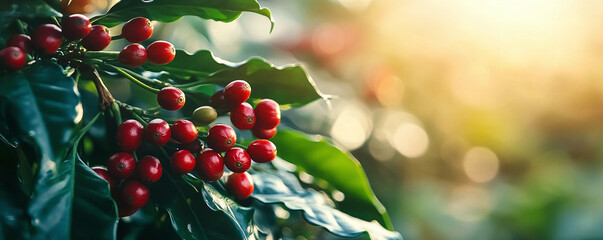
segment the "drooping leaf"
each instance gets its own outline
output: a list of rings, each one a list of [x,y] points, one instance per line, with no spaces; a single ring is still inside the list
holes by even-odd
[[[164,65],[154,65],[148,64],[144,66],[144,69],[155,72],[163,72],[173,78],[186,80],[197,81],[200,85],[209,83],[224,86],[234,80],[242,79],[247,81],[252,86],[251,98],[269,98],[274,100],[281,104],[303,105],[325,97],[316,87],[315,83],[301,66],[295,66],[279,67],[275,66],[263,59],[259,58],[253,58],[243,62],[237,63],[231,63],[215,57],[208,50],[202,50],[198,51],[192,55],[182,50],[178,50],[175,58],[171,63]]]
[[[183,16],[188,15],[197,16],[201,18],[225,22],[230,22],[238,18],[242,12],[253,12],[265,16],[273,23],[270,10],[266,8],[262,8],[256,0],[122,0],[116,4],[105,14],[92,19],[95,23],[111,27],[125,22],[136,17],[145,17],[149,19],[164,22],[170,22],[175,21]]]
[[[360,164],[351,154],[340,149],[329,143],[323,137],[316,140],[305,134],[291,130],[280,129],[273,139],[271,139],[278,149],[278,156],[295,165],[302,171],[306,172],[315,178],[324,180],[345,195],[344,201],[340,202],[339,209],[351,215],[367,221],[377,220],[381,224],[388,229],[392,230],[392,225],[389,217],[384,207],[379,201],[372,191],[365,173]]]
[[[287,209],[295,211],[302,211],[306,220],[310,223],[324,228],[335,235],[343,237],[357,237],[364,234],[368,234],[371,239],[377,239],[381,240],[392,239],[402,239],[399,233],[390,231],[384,228],[376,222],[369,222],[353,217],[334,208],[327,203],[322,195],[312,189],[303,189],[293,175],[286,172],[282,171],[277,174],[273,173],[257,172],[252,172],[255,188],[252,197],[262,203],[267,204],[283,204]]]
[[[38,165],[33,192],[29,202],[28,214],[31,218],[32,239],[53,238],[68,238],[70,233],[72,194],[72,189],[70,185],[73,180],[73,160],[64,158],[67,149],[72,146],[70,140],[75,124],[81,120],[82,111],[74,82],[71,78],[64,75],[61,67],[53,63],[45,62],[39,62],[27,69],[26,73],[17,72],[0,79],[0,121],[9,124],[11,135],[35,148],[35,161]]]

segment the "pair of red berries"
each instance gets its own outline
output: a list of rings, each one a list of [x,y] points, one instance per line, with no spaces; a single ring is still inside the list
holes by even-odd
[[[155,41],[146,48],[137,42],[140,42],[149,39],[153,32],[153,25],[150,20],[142,17],[138,17],[130,20],[122,26],[122,36],[131,43],[134,43],[123,48],[120,53],[118,58],[119,62],[126,66],[134,68],[143,65],[147,60],[153,64],[158,65],[163,65],[169,63],[174,59],[176,51],[173,45],[166,41]]]
[[[149,184],[158,181],[162,174],[162,167],[160,161],[155,157],[149,155],[145,156],[137,163],[133,156],[128,153],[121,152],[115,154],[110,157],[107,163],[107,168],[101,166],[97,166],[92,168],[96,173],[108,182],[114,199],[117,204],[120,217],[128,216],[134,213],[148,202],[150,193],[148,187],[144,184]]]

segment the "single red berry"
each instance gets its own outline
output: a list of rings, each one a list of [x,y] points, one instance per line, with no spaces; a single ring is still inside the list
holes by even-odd
[[[0,59],[1,61],[3,66],[8,69],[15,70],[15,71],[20,69],[25,65],[26,61],[25,53],[20,49],[21,48],[10,46],[12,47],[7,47],[1,50],[0,53]]]
[[[170,165],[173,171],[177,173],[178,174],[185,174],[190,172],[195,168],[196,162],[195,157],[187,150],[179,150],[173,154],[170,160]]]
[[[270,162],[276,157],[277,151],[276,147],[272,142],[268,140],[260,139],[261,140],[256,140],[249,144],[246,151],[247,151],[253,161],[260,163]]]
[[[228,150],[233,147],[236,141],[236,134],[234,130],[229,126],[221,124],[216,124],[209,129],[207,140],[208,146],[218,152],[224,152]]]
[[[234,195],[236,199],[242,200],[246,199],[253,193],[254,189],[254,183],[252,178],[250,174],[246,172],[242,173],[233,173],[228,176],[226,180],[226,187],[230,193]]]
[[[163,87],[157,94],[157,102],[163,109],[172,111],[177,110],[183,107],[186,101],[185,94],[179,88],[173,87]]]
[[[193,142],[182,144],[178,147],[178,150],[183,150],[181,149],[187,150],[190,152],[194,154],[198,154],[200,152],[204,149],[204,145],[203,144],[199,139],[195,139]]]
[[[118,215],[120,218],[129,216],[135,213],[139,208],[130,206],[124,201],[124,197],[122,195],[122,185],[116,186],[116,188],[118,188],[113,191],[111,191],[111,195],[117,206],[118,211]]]
[[[235,80],[226,85],[224,89],[224,98],[226,102],[233,106],[236,106],[241,103],[246,101],[249,97],[251,93],[251,88],[249,84],[245,81],[243,80]]]
[[[233,107],[225,100],[224,96],[224,92],[225,91],[221,90],[212,95],[209,100],[210,105],[214,108],[218,110],[228,110],[228,111]]]
[[[138,43],[134,43],[123,48],[120,53],[118,58],[120,63],[126,66],[134,68],[142,65],[146,62],[147,58],[147,53],[144,47]]]
[[[32,41],[30,37],[26,35],[22,34],[12,35],[6,42],[6,47],[12,46],[20,48],[23,52],[27,53],[31,53],[33,47],[32,46]]]
[[[143,183],[148,184],[153,183],[160,179],[162,175],[162,166],[158,158],[148,155],[140,159],[137,165],[136,170],[136,175],[139,180]]]
[[[173,138],[180,143],[190,143],[194,141],[198,136],[198,132],[196,127],[192,122],[188,120],[187,120],[182,119],[175,121],[171,128],[172,130],[172,138]]]
[[[232,109],[231,112],[230,119],[233,125],[237,128],[243,130],[251,129],[255,124],[256,120],[254,110],[250,104],[245,101]]]
[[[271,129],[265,129],[261,128],[256,125],[252,129],[252,133],[256,138],[263,139],[270,139],[276,134],[277,130],[277,128],[276,127]]]
[[[101,166],[94,166],[96,167],[92,167],[91,169],[102,178],[109,183],[109,186],[111,190],[114,189],[116,182],[113,178],[112,179],[109,172],[105,167]]]
[[[220,154],[216,152],[210,148],[205,148],[197,157],[196,170],[203,181],[212,182],[217,180],[221,178],[224,172],[224,163],[223,159]]]
[[[44,24],[37,27],[34,31],[32,35],[32,42],[35,48],[40,50],[46,54],[52,54],[56,52],[60,47],[62,43],[62,35],[61,30],[58,26],[51,24]]]
[[[73,14],[63,19],[62,24],[62,33],[65,38],[69,40],[77,40],[81,39],[86,36],[91,32],[91,24],[89,20],[86,16],[79,14]]]
[[[249,155],[244,149],[236,147],[234,147],[227,151],[224,156],[224,162],[227,168],[233,172],[239,173],[247,171],[250,168],[251,164],[251,159]]]
[[[139,208],[143,206],[148,202],[149,198],[149,189],[145,185],[134,179],[128,179],[122,184],[120,193],[123,201],[129,206],[135,208]]]
[[[213,122],[217,119],[217,112],[213,107],[209,106],[201,106],[194,110],[193,114],[192,115],[192,120],[195,124],[200,126],[204,126],[208,125]]]
[[[148,142],[156,146],[163,146],[170,140],[171,134],[171,130],[169,124],[165,121],[161,119],[154,119],[149,122],[145,129],[145,137]]]
[[[135,151],[142,143],[144,135],[144,129],[143,125],[136,120],[130,119],[125,121],[118,127],[116,135],[118,144],[121,148],[122,151],[129,152]]]
[[[116,179],[124,179],[130,176],[135,171],[136,165],[136,161],[131,154],[127,153],[119,152],[121,153],[116,153],[111,156],[108,160],[107,164],[107,168],[111,176]]]
[[[281,117],[280,110],[278,103],[273,100],[269,99],[263,99],[256,105],[255,109],[256,121],[256,125],[260,128],[267,129],[271,129],[277,127],[280,122]]]
[[[116,203],[118,210],[118,216],[121,217],[119,218],[126,217],[133,215],[136,211],[137,212],[139,208],[133,207],[125,203],[122,196],[120,195],[116,195],[113,197]]]
[[[82,46],[89,51],[100,51],[106,48],[110,44],[111,40],[110,32],[108,28],[102,25],[94,25],[91,29],[90,33],[82,39]]]
[[[153,25],[150,20],[142,17],[138,17],[130,20],[123,25],[121,34],[126,40],[130,42],[135,43],[141,42],[150,38],[153,33],[153,29],[154,29]]]
[[[159,65],[164,65],[170,62],[174,59],[176,52],[174,46],[170,43],[166,41],[157,41],[152,43],[147,47],[148,59],[152,64]]]

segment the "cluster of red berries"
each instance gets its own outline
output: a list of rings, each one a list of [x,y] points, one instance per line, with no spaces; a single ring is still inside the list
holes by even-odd
[[[175,56],[175,49],[173,45],[166,41],[156,41],[150,44],[147,48],[138,43],[150,38],[153,32],[153,25],[150,20],[142,17],[138,17],[130,20],[122,26],[122,36],[128,41],[132,43],[122,49],[119,55],[119,62],[126,66],[135,68],[144,64],[147,60],[153,64],[158,65],[163,65],[172,61]]]
[[[232,173],[226,177],[226,188],[237,199],[246,199],[253,193],[254,185],[251,176],[247,173],[252,161],[263,163],[272,161],[276,156],[276,146],[265,138],[271,138],[274,134],[268,135],[252,142],[246,148],[234,147],[237,137],[234,129],[227,125],[217,124],[210,127],[206,140],[207,149],[200,140],[196,125],[207,125],[216,119],[216,110],[209,106],[203,106],[195,110],[191,121],[184,119],[177,120],[171,126],[163,119],[152,119],[145,128],[139,121],[131,119],[120,124],[117,131],[117,142],[122,152],[112,155],[107,162],[107,167],[93,167],[94,171],[109,182],[113,196],[118,206],[120,217],[132,215],[149,200],[149,189],[145,186],[160,179],[162,172],[161,162],[155,156],[146,155],[137,162],[131,153],[137,150],[144,141],[155,146],[165,146],[170,140],[178,145],[178,149],[172,155],[169,161],[170,169],[177,174],[186,174],[195,170],[200,178],[208,183],[218,180],[224,175],[226,166]],[[256,126],[268,129],[275,129],[280,122],[280,110],[277,103],[271,100],[261,100],[254,110],[246,101],[249,97],[251,89],[248,83],[240,80],[229,83],[224,90],[224,103],[232,106],[230,118],[234,126],[240,129],[252,129]],[[157,102],[162,108],[173,111],[181,109],[186,101],[185,95],[180,89],[173,87],[165,87],[157,93]]]
[[[108,28],[102,25],[92,25],[86,16],[79,14],[74,14],[62,19],[61,28],[53,24],[42,24],[33,30],[31,37],[23,34],[14,35],[6,41],[6,47],[0,51],[0,62],[4,68],[11,70],[20,70],[26,63],[26,54],[32,53],[33,50],[45,55],[51,55],[58,51],[63,43],[63,38],[69,41],[77,41],[81,40],[81,44],[87,51],[100,51],[106,48],[110,43],[112,39]],[[164,41],[157,41],[149,45],[146,51],[143,46],[137,43],[148,39],[152,34],[153,30],[153,26],[148,19],[139,17],[131,20],[124,24],[122,31],[122,36],[133,44],[127,46],[120,52],[119,61],[126,66],[137,67],[143,64],[148,59],[151,63],[159,65],[166,64],[172,61],[175,55],[175,48],[171,43]]]

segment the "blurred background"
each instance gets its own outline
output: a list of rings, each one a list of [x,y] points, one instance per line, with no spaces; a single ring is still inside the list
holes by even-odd
[[[375,193],[388,210],[396,230],[408,239],[603,239],[603,147],[603,13],[603,1],[513,0],[475,0],[457,1],[435,0],[260,0],[260,4],[271,9],[276,23],[271,34],[269,22],[262,16],[246,13],[233,23],[222,23],[186,17],[177,23],[156,24],[154,37],[171,41],[175,46],[192,52],[198,49],[211,49],[218,58],[236,62],[258,55],[278,65],[302,62],[322,92],[334,96],[330,106],[320,101],[295,109],[283,110],[284,122],[295,128],[332,137],[335,142],[355,155],[364,167]],[[112,4],[104,0],[81,0],[81,9],[72,11],[102,11]]]

